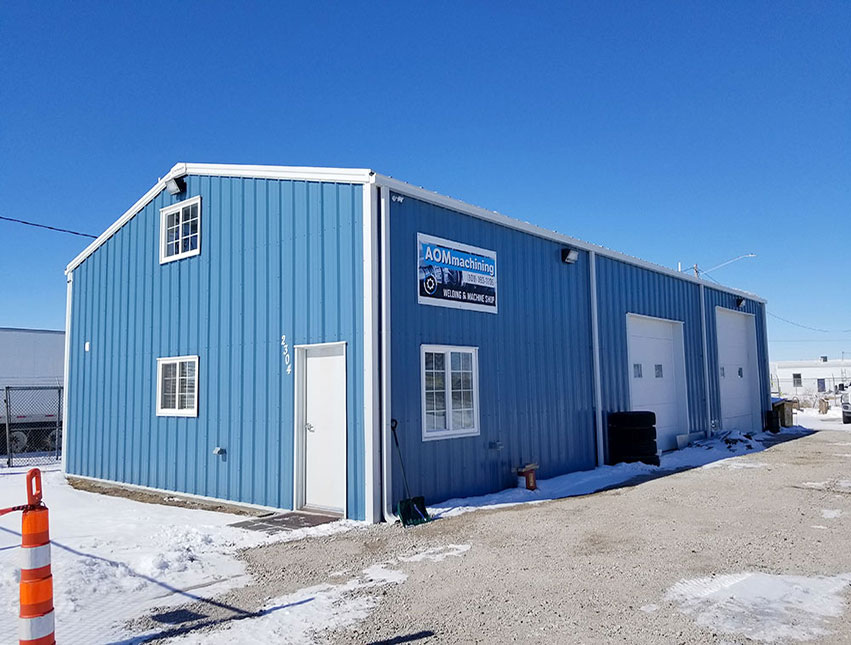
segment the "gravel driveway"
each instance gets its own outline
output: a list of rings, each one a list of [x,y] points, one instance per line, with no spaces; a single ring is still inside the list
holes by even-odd
[[[776,445],[768,450],[626,487],[582,497],[475,512],[410,529],[382,524],[323,538],[268,546],[244,552],[257,583],[221,597],[221,606],[189,607],[209,618],[226,620],[236,615],[228,606],[255,613],[280,596],[296,601],[300,589],[328,602],[325,611],[340,616],[324,631],[280,632],[277,642],[380,643],[494,643],[517,642],[574,643],[694,643],[793,642],[851,643],[851,613],[844,610],[851,586],[851,436],[838,421],[810,419],[816,433]],[[222,626],[199,627],[179,641],[207,643]],[[231,637],[220,642],[236,642],[252,620],[231,621]]]

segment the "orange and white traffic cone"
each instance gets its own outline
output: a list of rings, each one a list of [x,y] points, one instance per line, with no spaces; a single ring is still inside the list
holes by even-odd
[[[28,506],[23,510],[22,527],[22,551],[23,557],[21,567],[19,645],[55,645],[55,635],[52,578],[51,569],[48,509],[42,503],[40,470],[34,469],[27,474],[27,484]]]

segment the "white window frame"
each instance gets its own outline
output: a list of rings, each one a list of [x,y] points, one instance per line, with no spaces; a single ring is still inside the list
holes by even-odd
[[[423,441],[431,441],[454,438],[478,436],[481,432],[480,419],[480,399],[478,357],[478,347],[446,345],[425,345],[421,346],[420,360],[421,392],[421,432]],[[451,363],[450,352],[466,352],[472,354],[473,419],[474,423],[473,429],[459,430],[452,430]],[[426,399],[425,356],[428,353],[446,353],[445,366],[445,379],[447,430],[441,431],[427,430]]]
[[[199,355],[187,355],[185,356],[161,357],[157,359],[156,382],[156,416],[184,417],[198,417],[199,389]],[[177,372],[179,378],[179,364],[182,362],[193,362],[195,369],[195,392],[194,407],[190,409],[168,408],[162,408],[162,369],[164,364],[174,363],[178,365]],[[179,384],[175,393],[177,406],[180,397]]]
[[[170,262],[194,256],[199,255],[201,248],[202,224],[202,218],[201,195],[176,203],[160,209],[160,264],[164,264]],[[198,244],[196,248],[192,250],[184,252],[180,252],[174,255],[166,256],[167,220],[168,216],[176,212],[180,212],[184,208],[196,204],[198,208]],[[182,228],[182,221],[180,225]]]

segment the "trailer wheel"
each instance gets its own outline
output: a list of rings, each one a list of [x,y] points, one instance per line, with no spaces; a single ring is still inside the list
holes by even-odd
[[[23,453],[26,449],[28,437],[27,437],[26,433],[19,431],[14,431],[10,434],[11,452],[14,453]]]

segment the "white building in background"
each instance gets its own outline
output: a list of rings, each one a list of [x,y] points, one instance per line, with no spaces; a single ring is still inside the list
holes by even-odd
[[[822,356],[817,359],[804,360],[771,362],[770,366],[772,386],[772,391],[785,396],[815,396],[821,393],[833,393],[838,390],[851,389],[851,359],[830,359],[826,356]]]

